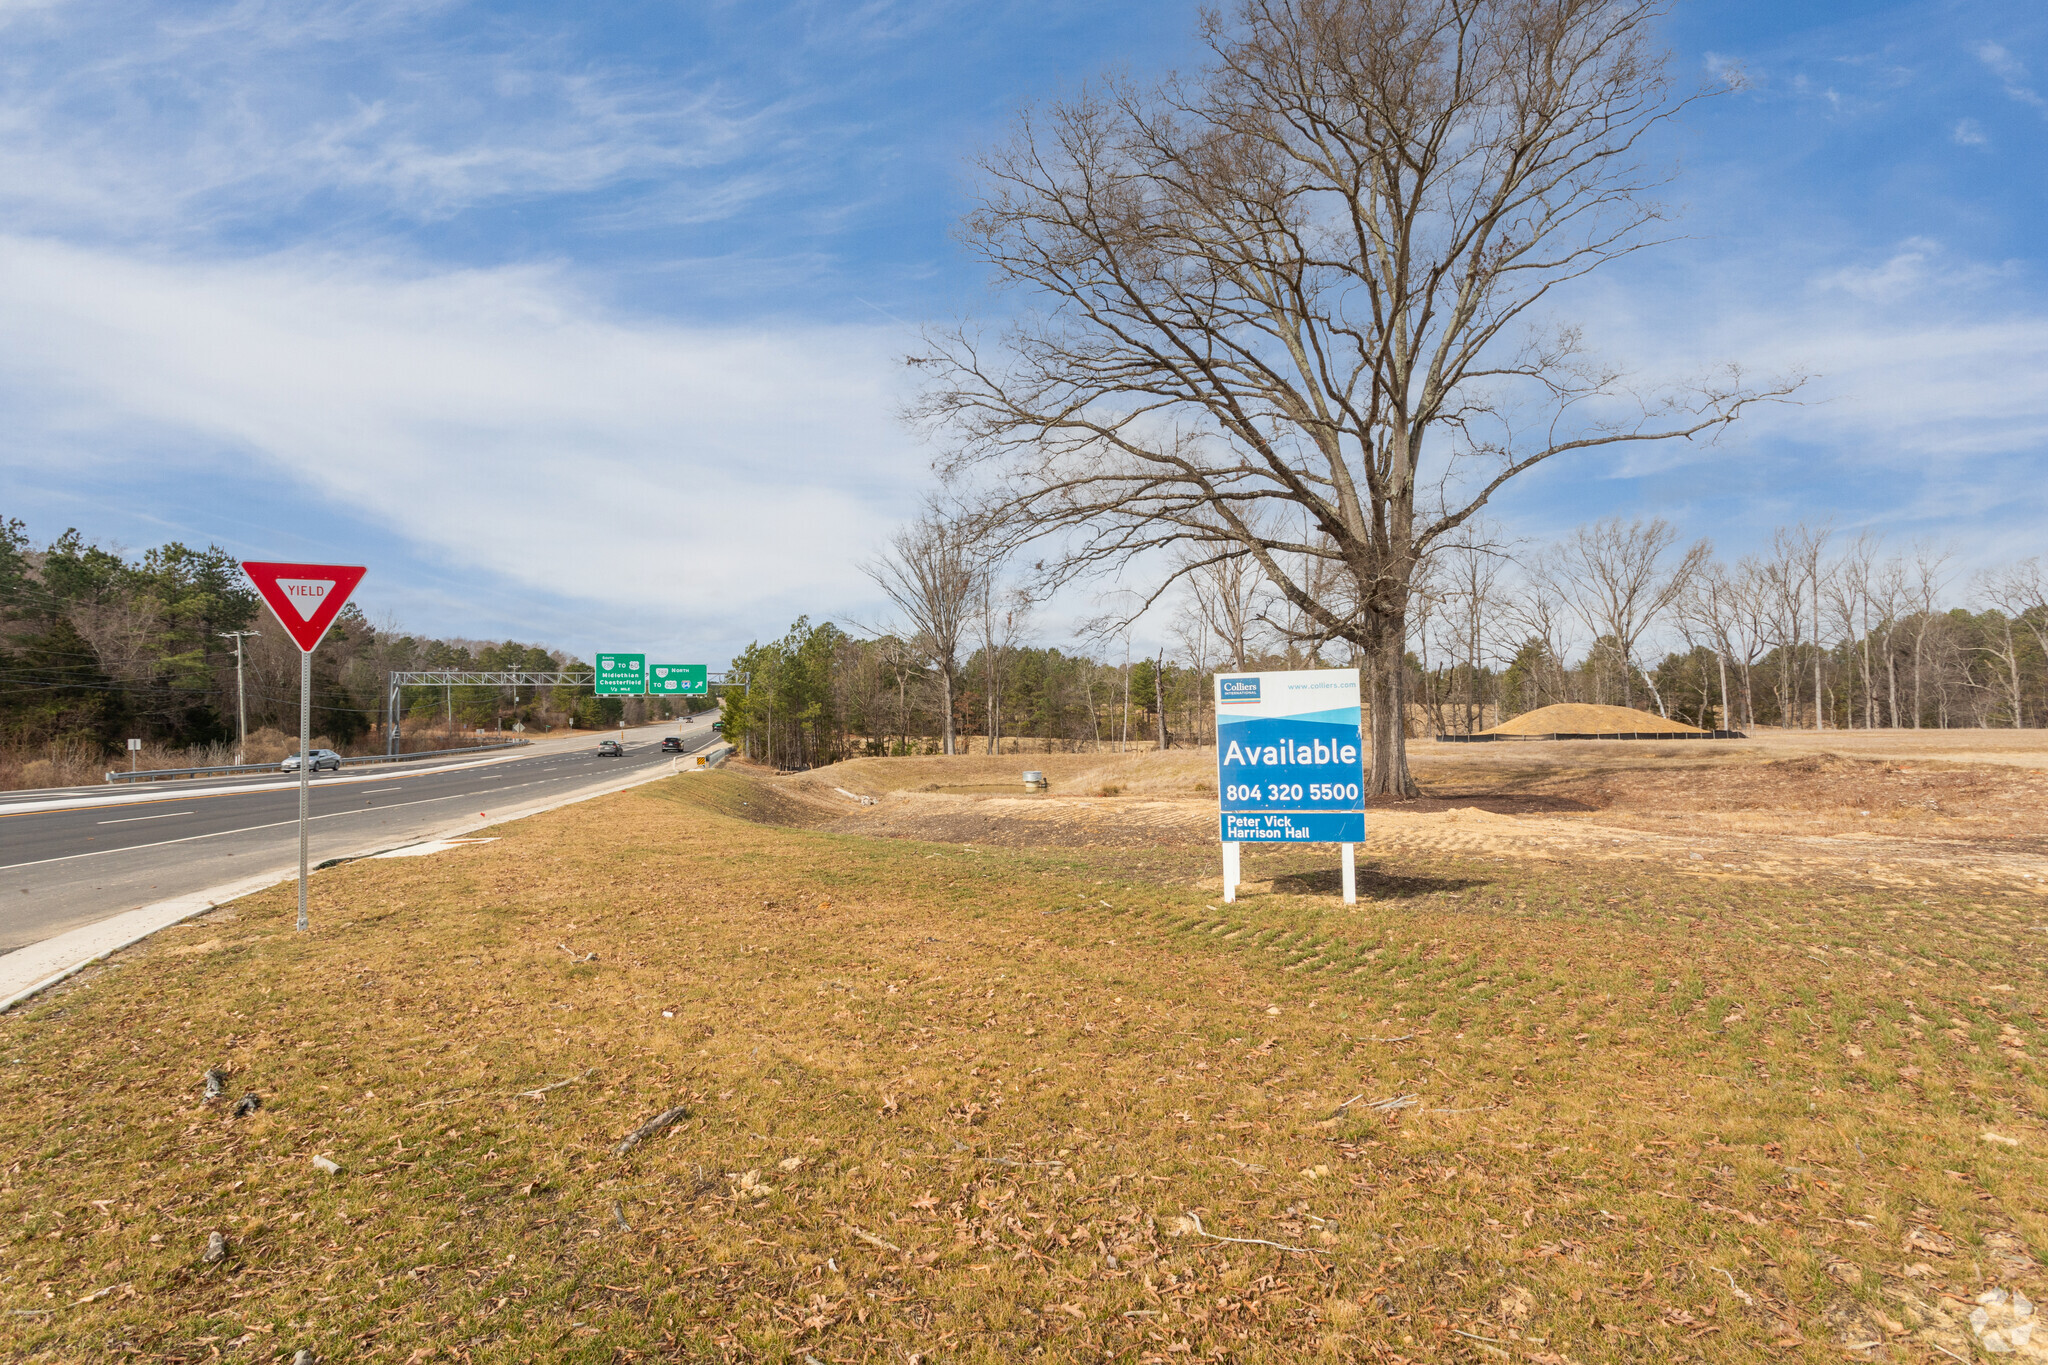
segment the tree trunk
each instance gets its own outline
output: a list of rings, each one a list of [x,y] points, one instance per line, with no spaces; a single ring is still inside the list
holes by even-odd
[[[1924,709],[1922,690],[1922,647],[1925,631],[1924,620],[1916,631],[1913,650],[1912,683],[1913,729],[1921,729]]]
[[[1158,749],[1164,751],[1169,747],[1169,738],[1163,692],[1163,648],[1155,659],[1155,702],[1157,719],[1156,728]]]
[[[1815,629],[1815,656],[1814,671],[1816,706],[1814,728],[1818,731],[1824,729],[1823,718],[1823,689],[1822,678],[1823,668],[1819,568],[1817,558],[1812,583],[1812,618]]]
[[[1861,646],[1862,670],[1865,699],[1866,730],[1876,730],[1876,703],[1870,657],[1868,620],[1866,615]]]
[[[1100,754],[1102,746],[1101,733],[1097,710],[1093,697],[1094,664],[1090,663],[1085,678],[1085,694],[1087,698],[1091,725],[1091,733],[1094,741],[1093,752]]]
[[[1367,696],[1372,726],[1370,768],[1365,790],[1367,796],[1389,796],[1413,800],[1420,792],[1408,768],[1405,741],[1405,622],[1390,621],[1378,649],[1367,653]]]
[[[1888,632],[1885,646],[1887,673],[1890,726],[1894,731],[1900,727],[1898,700],[1898,684],[1896,655],[1892,648],[1892,639]]]
[[[2012,703],[2012,729],[2022,728],[2023,692],[2021,675],[2018,664],[2016,643],[2008,621],[2003,629],[2006,647],[2005,658],[2008,665]]]
[[[954,680],[951,670],[942,668],[942,696],[944,712],[942,733],[943,739],[943,752],[949,756],[955,754],[954,714],[953,694]]]
[[[1130,668],[1128,642],[1125,664],[1122,671],[1123,689],[1123,708],[1118,753],[1127,752],[1130,724]]]
[[[1669,713],[1661,693],[1654,680],[1647,671],[1637,668],[1651,694],[1653,701],[1662,717],[1669,719]]]

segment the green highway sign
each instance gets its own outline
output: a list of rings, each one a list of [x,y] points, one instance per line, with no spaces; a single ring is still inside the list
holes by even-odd
[[[599,653],[596,659],[594,691],[596,695],[642,695],[648,691],[645,654]]]
[[[649,665],[648,691],[653,694],[672,695],[704,695],[707,691],[707,665]]]

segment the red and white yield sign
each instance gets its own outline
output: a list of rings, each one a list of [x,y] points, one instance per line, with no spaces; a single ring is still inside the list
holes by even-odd
[[[363,567],[269,562],[243,562],[243,570],[302,653],[298,785],[299,868],[297,928],[302,932],[308,929],[308,832],[311,767],[312,654],[367,571]]]
[[[311,653],[324,637],[366,571],[364,567],[270,562],[243,562],[242,569],[303,653]]]

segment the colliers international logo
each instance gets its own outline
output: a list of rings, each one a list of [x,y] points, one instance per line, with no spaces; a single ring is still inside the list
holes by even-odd
[[[1230,678],[1226,677],[1219,680],[1221,702],[1256,702],[1260,700],[1260,678],[1254,677]]]

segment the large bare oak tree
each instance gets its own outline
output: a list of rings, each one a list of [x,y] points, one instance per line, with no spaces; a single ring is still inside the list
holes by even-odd
[[[1652,196],[1663,177],[1639,151],[1645,135],[1680,110],[1655,33],[1659,0],[1243,0],[1232,14],[1204,17],[1205,70],[1143,89],[1115,79],[1021,118],[1011,140],[982,159],[986,189],[963,225],[965,239],[1028,304],[1024,316],[998,337],[963,327],[930,336],[918,414],[946,446],[945,472],[981,471],[1016,534],[1052,542],[1042,567],[1049,580],[1156,571],[1155,590],[1203,563],[1249,559],[1291,606],[1306,643],[1348,641],[1367,662],[1373,733],[1370,793],[1412,796],[1404,739],[1402,669],[1411,583],[1419,563],[1515,475],[1564,452],[1710,433],[1763,395],[1734,372],[1682,392],[1645,396],[1582,351],[1578,332],[1553,316],[1559,288],[1652,241],[1663,211]],[[1198,552],[1156,558],[1145,553],[1169,545]]]

